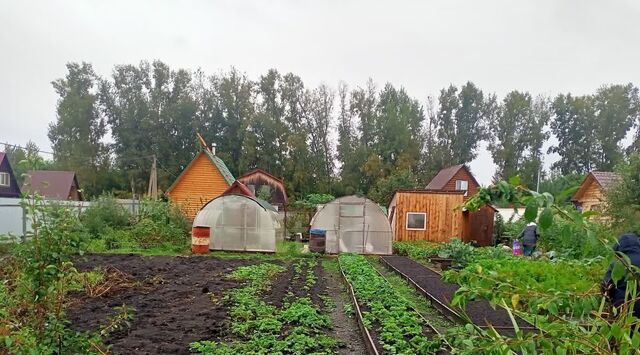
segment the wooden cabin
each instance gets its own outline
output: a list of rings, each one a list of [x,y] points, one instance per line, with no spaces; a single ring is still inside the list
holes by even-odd
[[[456,208],[464,202],[464,192],[445,192],[430,190],[398,190],[394,195],[388,209],[389,213],[388,217],[391,225],[395,241],[412,241],[423,240],[433,242],[443,242],[455,237],[461,237],[464,230],[462,214],[462,210]]]
[[[255,196],[259,197],[267,201],[279,210],[283,210],[288,202],[288,198],[283,180],[271,174],[264,170],[257,168],[240,176],[237,180],[245,185],[253,192]]]
[[[29,171],[26,179],[21,190],[27,195],[31,195],[36,193],[46,199],[53,200],[80,201],[84,200],[78,181],[76,173],[72,171]]]
[[[193,220],[199,210],[208,202],[224,193],[233,183],[235,179],[223,161],[215,155],[215,149],[212,147],[202,149],[183,171],[173,184],[167,189],[167,194],[172,202],[180,207],[185,215],[189,220]]]
[[[14,173],[9,161],[8,156],[4,152],[0,152],[0,197],[15,198],[20,197],[21,191]]]
[[[460,164],[442,169],[426,186],[426,190],[445,191],[463,191],[465,200],[476,194],[480,186],[468,167],[464,164]]]
[[[595,171],[588,174],[583,181],[571,200],[579,211],[600,211],[603,209],[606,202],[606,191],[614,186],[622,180],[618,174],[611,172],[603,172]]]
[[[493,231],[495,211],[492,207],[486,206],[475,212],[464,211],[461,207],[465,199],[465,191],[413,190],[398,190],[394,195],[389,206],[389,221],[391,225],[395,241],[416,241],[420,240],[432,242],[445,242],[453,238],[459,238],[466,242],[473,242],[478,245],[483,246],[491,245],[493,240]]]

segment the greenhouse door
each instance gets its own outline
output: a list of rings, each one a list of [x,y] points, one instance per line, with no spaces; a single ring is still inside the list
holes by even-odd
[[[339,208],[339,225],[338,238],[339,252],[365,253],[365,213],[364,204],[360,203],[340,203]]]

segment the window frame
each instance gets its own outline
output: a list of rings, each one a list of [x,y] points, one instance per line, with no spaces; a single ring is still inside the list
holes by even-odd
[[[428,219],[428,214],[425,212],[406,212],[405,217],[406,221],[405,222],[405,230],[421,231],[425,231],[427,228]],[[423,228],[410,228],[409,225],[409,215],[420,215],[424,216],[424,223]]]
[[[457,185],[455,186],[457,191],[468,191],[469,189],[469,181],[467,180],[457,179],[455,183]],[[465,185],[466,185],[464,189],[460,187],[460,189],[458,186],[460,182],[460,186],[463,184],[461,183],[465,183]]]
[[[10,187],[11,185],[11,177],[9,173],[7,172],[0,172],[0,186],[5,187]],[[6,183],[7,184],[3,183],[3,180],[6,176]]]

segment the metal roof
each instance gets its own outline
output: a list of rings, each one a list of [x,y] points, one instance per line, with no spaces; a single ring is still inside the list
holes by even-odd
[[[205,148],[204,152],[219,171],[227,183],[230,185],[236,180],[224,162],[210,151],[206,149]]]
[[[480,186],[469,169],[463,164],[459,164],[445,168],[439,171],[437,175],[430,181],[426,187],[427,190],[442,190],[446,185],[455,175],[460,169],[466,169],[474,181],[476,185]]]
[[[42,196],[49,199],[63,200],[67,200],[71,191],[72,186],[76,186],[79,189],[75,172],[71,171],[30,171],[21,190],[26,194],[30,194],[37,193]],[[80,199],[82,199],[82,195],[79,191]]]

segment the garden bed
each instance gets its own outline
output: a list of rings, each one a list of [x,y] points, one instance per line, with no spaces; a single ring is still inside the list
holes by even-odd
[[[221,338],[226,336],[227,309],[222,302],[214,303],[211,299],[220,298],[226,290],[238,286],[239,282],[221,277],[241,265],[255,264],[252,260],[190,257],[144,257],[133,255],[89,255],[75,262],[78,271],[88,271],[98,268],[113,267],[132,277],[138,283],[132,287],[106,293],[99,297],[91,298],[80,292],[73,292],[70,297],[67,313],[73,329],[80,331],[98,331],[110,322],[110,318],[118,314],[115,308],[124,305],[135,308],[130,328],[118,331],[106,338],[106,343],[112,345],[112,351],[117,354],[143,353],[156,353],[189,354],[189,343],[205,338]]]

